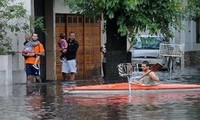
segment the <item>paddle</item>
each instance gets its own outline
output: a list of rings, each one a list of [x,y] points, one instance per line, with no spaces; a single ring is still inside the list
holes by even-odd
[[[157,71],[161,69],[163,66],[161,64],[157,63],[151,67],[149,72],[145,73],[142,77],[140,77],[137,81],[141,80],[143,78],[151,72],[153,71]]]

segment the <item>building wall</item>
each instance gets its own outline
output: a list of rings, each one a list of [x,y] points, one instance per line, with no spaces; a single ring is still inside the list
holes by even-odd
[[[24,37],[24,33],[20,32],[16,35],[15,35],[12,33],[7,34],[11,37],[12,41],[12,42],[13,48],[12,46],[13,51],[21,51],[23,48],[23,43],[25,39]],[[17,53],[17,54],[13,56],[13,69],[14,71],[18,70],[22,70],[23,69],[24,71],[24,61],[23,63],[24,58],[21,55],[21,53]],[[31,0],[13,0],[13,4],[22,2],[24,5],[24,7],[27,11],[27,16],[30,16],[31,14]],[[13,21],[13,22],[17,22],[19,21],[20,24],[22,20],[23,21],[25,20],[21,19],[20,21],[18,20]]]
[[[59,13],[63,14],[70,13],[70,10],[68,6],[65,6],[63,0],[54,0],[55,6],[55,13]]]
[[[184,26],[184,30],[180,31],[176,31],[175,34],[175,39],[176,43],[182,44],[184,49],[184,54],[182,62],[187,66],[191,65],[195,65],[199,64],[199,57],[198,57],[200,53],[200,43],[196,43],[196,22],[194,21],[183,21]]]
[[[200,50],[200,43],[196,43],[196,22],[194,21],[183,21],[184,26],[185,26],[183,30],[179,32],[180,31],[176,31],[175,33],[175,37],[176,43],[184,44],[185,45],[184,48],[185,52],[190,51],[196,51]]]
[[[15,35],[12,33],[7,34],[11,37],[12,41],[12,46],[13,44],[12,49],[13,51],[17,51],[18,53],[16,53],[16,54],[12,56],[12,67],[13,73],[12,71],[13,79],[13,83],[19,83],[24,82],[26,81],[26,77],[24,69],[24,60],[23,56],[19,52],[20,51],[22,50],[24,46],[23,45],[24,39],[25,41],[24,34],[25,33],[20,32],[16,35]],[[12,0],[12,2],[13,4],[18,3],[23,3],[24,5],[24,7],[27,11],[27,16],[30,16],[31,14],[31,0]],[[20,23],[25,22],[25,19],[22,19],[13,21],[14,22],[18,22]]]
[[[54,0],[55,7],[54,10],[56,15],[57,13],[60,14],[64,14],[71,13],[69,8],[66,4],[66,7],[63,3],[63,0]],[[101,30],[102,28],[101,35],[101,42],[102,40],[101,44],[104,45],[102,44],[106,43],[106,36],[105,32],[103,32],[105,21],[104,22],[102,17],[101,26]]]
[[[56,24],[56,32],[65,31],[68,36],[68,34],[69,30],[73,30],[76,34],[76,37],[79,42],[80,45],[77,54],[78,64],[78,73],[76,76],[77,79],[81,79],[84,77],[82,76],[87,77],[91,75],[96,75],[100,74],[100,67],[99,67],[101,63],[100,48],[106,41],[106,37],[102,30],[103,28],[104,23],[102,20],[100,24],[101,25],[99,28],[99,22],[95,24],[93,23],[88,24],[86,21],[86,16],[80,16],[78,17],[84,20],[83,22],[80,22],[85,24],[73,24],[65,22],[64,23],[63,25],[67,25],[65,23],[68,25],[63,28],[59,27],[61,24]],[[72,14],[73,18],[76,18],[76,14],[72,13],[71,12],[68,6],[66,6],[63,4],[63,0],[54,0],[55,2],[55,14],[57,14],[57,16],[63,16],[67,15],[68,16],[67,18],[71,16],[68,14]],[[58,79],[60,78],[60,74],[58,72],[57,75]],[[57,33],[57,41],[59,38],[59,33]],[[57,65],[57,70],[59,71],[60,66]],[[94,32],[93,35],[91,35],[92,31]],[[94,38],[96,41],[95,43],[93,40]],[[94,48],[92,47],[95,47],[95,50],[93,50]],[[94,53],[98,53],[99,54],[94,54]],[[57,51],[57,55],[59,54]],[[100,31],[100,33],[97,32]],[[91,44],[89,45],[86,44]],[[97,60],[94,59],[99,59]]]
[[[11,38],[12,44],[13,45],[12,48],[13,51],[16,51],[16,54],[10,57],[9,56],[8,62],[12,63],[7,66],[9,72],[12,72],[8,74],[10,76],[6,77],[4,78],[6,78],[5,81],[6,84],[21,83],[25,83],[26,81],[26,77],[24,69],[24,59],[20,52],[21,50],[22,52],[23,46],[24,48],[23,43],[25,39],[24,37],[24,33],[20,32],[16,35],[13,33],[9,32],[7,35]],[[27,16],[30,16],[31,14],[31,0],[10,0],[11,2],[11,4],[22,3],[23,3],[24,7],[27,11]],[[16,19],[18,20],[7,21],[11,24],[14,23],[23,24],[23,22],[27,22],[26,19]],[[2,74],[1,77],[6,76],[7,71],[6,70],[5,74]],[[4,63],[6,64],[6,62],[1,62]]]

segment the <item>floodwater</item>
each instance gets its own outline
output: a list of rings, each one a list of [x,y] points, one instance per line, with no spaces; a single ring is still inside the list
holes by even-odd
[[[11,86],[0,86],[0,120],[200,120],[200,91],[169,92],[159,93],[142,93],[134,94],[134,91],[131,95],[127,94],[93,94],[75,95],[63,94],[62,89],[63,83],[49,82],[48,83],[38,84],[34,84],[28,87],[24,84],[15,84]],[[184,83],[193,83],[200,84],[200,68],[187,68],[182,71],[176,71],[170,80],[168,73],[164,71],[157,73],[163,82]],[[79,82],[83,85],[84,81],[78,81],[79,86]]]

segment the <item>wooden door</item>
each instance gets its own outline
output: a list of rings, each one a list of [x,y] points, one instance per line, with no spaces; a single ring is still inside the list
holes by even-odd
[[[76,39],[79,43],[79,46],[77,54],[77,59],[78,65],[77,63],[78,72],[77,70],[78,74],[77,73],[76,78],[83,78],[84,76],[84,31],[83,26],[84,28],[84,23],[83,16],[81,15],[68,15],[66,16],[67,20],[67,23],[66,28],[67,38],[69,38],[69,34],[70,32],[74,32],[75,34]]]
[[[96,76],[100,74],[101,58],[100,48],[101,44],[101,35],[99,19],[98,19],[94,17],[93,18],[85,17],[84,32],[84,39],[85,55],[85,59],[84,63],[85,69],[85,76]]]
[[[64,15],[57,15],[56,18],[56,69],[57,79],[61,80],[62,79],[61,68],[61,63],[59,59],[60,59],[60,55],[61,55],[60,49],[57,43],[58,43],[58,42],[60,38],[59,35],[60,37],[60,33],[66,33],[66,26],[65,28],[66,24],[66,16]]]
[[[56,23],[56,39],[58,42],[59,38],[59,34],[63,32],[66,33],[68,39],[69,36],[68,36],[70,32],[75,32],[76,38],[76,39],[79,43],[79,47],[78,49],[77,56],[78,66],[77,64],[78,69],[76,77],[76,79],[88,78],[92,76],[96,76],[100,75],[101,58],[100,47],[101,43],[101,39],[100,22],[95,18],[89,18],[82,15],[57,15],[56,17],[56,21],[60,21]],[[59,63],[59,58],[60,54],[58,45],[56,51],[57,61],[57,79],[60,80],[62,79],[61,70],[61,63]],[[64,24],[62,20],[66,21],[65,22]]]

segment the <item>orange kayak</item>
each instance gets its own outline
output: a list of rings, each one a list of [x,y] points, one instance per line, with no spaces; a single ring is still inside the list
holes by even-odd
[[[129,84],[127,83],[114,83],[116,84],[111,84],[95,85],[83,86],[79,86],[63,87],[63,92],[68,93],[123,93],[128,93],[129,88]],[[200,84],[176,84],[170,83],[166,84],[162,83],[163,84],[158,84],[150,86],[146,86],[134,85],[132,83],[131,88],[131,89],[133,93],[137,92],[152,91],[168,91],[166,90],[175,91],[182,91],[187,90],[185,91],[192,90],[200,90]]]

